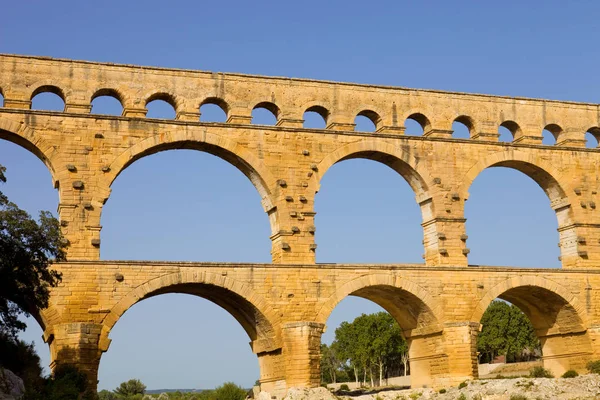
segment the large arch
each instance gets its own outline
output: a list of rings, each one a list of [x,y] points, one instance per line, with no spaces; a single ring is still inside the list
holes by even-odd
[[[544,191],[548,196],[551,202],[567,199],[568,188],[566,184],[567,180],[563,179],[560,172],[551,165],[535,156],[519,151],[512,150],[508,151],[504,150],[499,152],[494,153],[484,158],[468,170],[463,179],[460,191],[463,198],[468,199],[468,190],[475,179],[483,170],[492,167],[505,167],[517,170],[525,174],[534,180]]]
[[[252,341],[252,349],[254,353],[272,352],[281,349],[280,324],[280,317],[269,307],[267,302],[248,285],[223,275],[204,271],[189,270],[167,274],[147,281],[133,289],[112,307],[102,322],[108,333],[125,312],[134,305],[142,300],[162,294],[173,293],[189,294],[199,296],[215,303],[231,314],[242,326]]]
[[[545,366],[553,371],[555,375],[560,375],[570,369],[584,371],[586,364],[594,353],[590,337],[587,332],[586,312],[574,294],[555,281],[538,276],[516,276],[499,283],[487,291],[478,302],[471,317],[471,321],[480,321],[487,307],[497,298],[507,301],[515,305],[529,318],[542,345],[543,358]]]
[[[55,157],[57,158],[56,147],[51,145],[33,130],[26,125],[16,122],[12,120],[0,117],[0,139],[6,140],[22,147],[33,154],[45,164],[51,174],[54,188],[58,188],[58,179],[57,172],[53,166]]]
[[[415,193],[418,204],[430,198],[429,192],[429,183],[433,181],[429,173],[423,166],[419,164],[415,157],[406,149],[397,147],[391,144],[375,140],[366,140],[347,144],[335,150],[325,157],[317,166],[318,175],[318,182],[316,191],[318,191],[321,179],[330,167],[339,162],[350,159],[361,158],[377,161],[388,166],[400,174],[407,182],[411,187]]]
[[[551,209],[553,209],[556,215],[559,234],[559,242],[563,266],[569,266],[577,262],[578,257],[577,244],[570,237],[577,234],[573,207],[571,207],[569,180],[563,178],[561,173],[557,169],[534,154],[530,154],[519,151],[510,150],[493,153],[484,158],[468,170],[463,178],[459,193],[466,201],[469,197],[469,190],[473,182],[485,169],[493,167],[504,167],[516,170],[524,174],[537,183],[549,199]]]
[[[391,314],[398,322],[404,332],[409,336],[413,336],[417,334],[424,334],[428,331],[442,331],[441,322],[443,318],[443,308],[424,288],[405,278],[391,274],[375,274],[371,275],[364,275],[347,282],[336,290],[321,306],[317,313],[316,322],[325,323],[333,310],[342,300],[351,295],[364,298],[375,302]]]
[[[244,175],[248,177],[259,193],[264,210],[268,212],[274,208],[274,204],[272,200],[270,187],[275,181],[271,174],[260,160],[246,149],[234,142],[217,135],[203,131],[198,134],[192,134],[182,131],[170,134],[161,134],[150,137],[139,142],[122,153],[111,163],[106,177],[108,181],[106,186],[110,187],[112,183],[123,170],[141,158],[163,151],[181,149],[192,149],[206,152],[223,159],[239,169]],[[272,220],[271,225],[273,232],[277,230],[276,222]]]

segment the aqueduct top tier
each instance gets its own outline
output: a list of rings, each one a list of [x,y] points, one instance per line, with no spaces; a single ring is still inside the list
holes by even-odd
[[[494,166],[514,168],[533,178],[549,196],[549,205],[556,211],[560,236],[561,257],[564,267],[597,267],[600,260],[600,217],[597,208],[599,151],[585,148],[585,132],[600,138],[600,105],[592,104],[494,96],[295,79],[206,72],[9,55],[0,55],[0,92],[5,100],[0,111],[0,137],[29,149],[47,164],[60,195],[59,213],[64,233],[70,242],[69,259],[94,260],[100,257],[101,206],[109,199],[111,184],[123,169],[140,158],[162,150],[188,148],[209,152],[237,166],[256,186],[272,227],[273,263],[314,264],[315,243],[314,200],[322,175],[336,162],[351,158],[369,158],[386,164],[403,176],[413,189],[423,214],[424,258],[427,265],[468,265],[468,237],[465,228],[464,207],[470,184],[483,169]],[[31,111],[31,99],[41,92],[53,92],[65,100],[64,112]],[[104,95],[116,97],[123,106],[122,116],[91,115],[91,100]],[[157,98],[169,102],[177,112],[175,120],[146,119],[146,105]],[[225,123],[203,123],[199,108],[208,102],[220,106],[228,116]],[[275,114],[276,126],[252,125],[252,110],[263,107]],[[304,112],[315,111],[326,120],[325,129],[303,129]],[[376,132],[355,132],[354,120],[358,114],[369,118],[376,126]],[[424,136],[404,136],[404,123],[411,118],[423,126]],[[453,139],[452,124],[458,120],[470,129],[470,139]],[[515,139],[510,143],[498,143],[498,126],[508,127]],[[542,146],[542,131],[547,128],[556,138],[555,146]]]

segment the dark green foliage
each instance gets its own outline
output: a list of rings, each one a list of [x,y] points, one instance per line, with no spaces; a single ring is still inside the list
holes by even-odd
[[[103,390],[98,393],[98,400],[118,400],[117,396],[112,392],[107,390]]]
[[[72,365],[65,364],[60,365],[55,368],[53,376],[45,380],[37,387],[27,387],[26,392],[21,400],[95,400],[98,395],[88,389],[88,381],[85,374]]]
[[[544,368],[540,366],[536,366],[530,370],[529,376],[533,378],[553,378],[554,376],[549,370]]]
[[[232,382],[227,382],[222,385],[214,389],[214,400],[244,400],[246,396],[247,391],[239,386]]]
[[[136,379],[132,379],[128,381],[121,383],[119,387],[114,390],[114,392],[117,396],[118,399],[129,399],[134,396],[140,394],[138,395],[142,395],[145,393],[146,387],[140,380]]]
[[[482,317],[481,322],[483,326],[482,330],[477,339],[477,349],[482,355],[481,362],[489,362],[499,355],[505,355],[507,361],[529,361],[533,355],[541,349],[539,341],[536,336],[532,324],[522,311],[517,307],[497,300],[492,302]]]
[[[4,332],[0,332],[0,366],[11,371],[22,379],[26,387],[37,387],[43,383],[42,370],[39,357],[36,353],[33,344],[28,344],[20,340],[15,339]]]
[[[600,360],[595,360],[597,361],[591,361],[587,363],[586,367],[589,372],[592,373],[600,374]]]
[[[510,400],[528,400],[528,399],[525,395],[519,394],[514,394],[510,396]]]
[[[18,332],[25,329],[25,324],[18,319],[19,315],[32,313],[37,314],[37,310],[48,307],[49,288],[56,285],[60,280],[60,274],[49,268],[53,260],[60,261],[65,259],[65,250],[66,244],[61,234],[58,221],[48,212],[40,212],[38,223],[11,201],[0,191],[0,260],[0,331],[15,338]],[[6,182],[4,174],[5,168],[0,165],[0,182]]]
[[[459,390],[464,388],[468,386],[467,382],[465,381],[461,382],[458,386],[458,388]]]
[[[442,394],[446,393],[446,389],[444,388],[443,388],[439,390],[439,393]]]
[[[562,376],[562,378],[573,378],[579,376],[579,374],[574,370],[567,370]]]
[[[339,389],[342,391],[350,391],[350,389],[348,385],[346,384],[342,384]]]

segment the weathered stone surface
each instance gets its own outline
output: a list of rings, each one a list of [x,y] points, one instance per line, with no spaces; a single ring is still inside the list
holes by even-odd
[[[597,208],[599,150],[583,148],[586,130],[600,138],[600,107],[590,104],[232,74],[224,74],[20,56],[0,55],[0,90],[5,100],[0,112],[0,138],[14,142],[33,152],[48,166],[60,195],[59,214],[63,231],[70,243],[68,262],[57,266],[64,275],[62,284],[53,290],[50,307],[38,316],[51,350],[52,363],[75,362],[87,371],[94,383],[101,356],[109,347],[111,329],[128,308],[149,296],[165,293],[190,293],[210,299],[231,313],[245,329],[260,363],[262,388],[281,397],[288,386],[309,387],[319,384],[319,344],[326,320],[337,303],[349,295],[361,296],[382,305],[397,319],[409,344],[414,385],[451,385],[477,375],[475,342],[482,314],[493,299],[501,297],[521,307],[531,319],[542,342],[545,366],[559,375],[567,369],[583,370],[587,360],[598,357],[600,324],[600,214]],[[209,152],[231,163],[247,176],[258,190],[272,230],[272,264],[183,263],[99,261],[102,205],[110,199],[111,184],[125,168],[141,158],[163,150],[180,148]],[[352,158],[369,158],[390,166],[407,180],[422,211],[424,265],[315,265],[314,199],[322,176],[337,162]],[[469,267],[464,207],[472,181],[486,168],[495,166],[514,168],[533,178],[546,192],[557,217],[563,270]],[[40,92],[54,92],[65,100],[64,113],[30,110],[31,99]],[[123,116],[90,115],[92,99],[101,95],[115,96],[123,106]],[[146,103],[160,98],[174,105],[176,120],[146,119]],[[207,102],[219,105],[227,114],[227,123],[203,123],[198,108]],[[278,120],[275,126],[251,125],[251,113],[258,106],[272,111]],[[304,111],[316,111],[326,118],[326,129],[303,129]],[[404,121],[410,117],[424,126],[424,137],[404,136]],[[354,132],[354,119],[359,114],[373,120],[376,132]],[[471,133],[470,139],[452,139],[452,122],[466,123]],[[498,126],[506,126],[515,135],[512,143],[498,143]],[[540,144],[544,127],[557,137],[556,147]]]

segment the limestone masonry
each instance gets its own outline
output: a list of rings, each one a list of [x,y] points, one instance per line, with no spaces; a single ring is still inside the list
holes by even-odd
[[[544,364],[558,375],[568,369],[583,370],[588,359],[600,358],[600,232],[598,149],[585,149],[585,132],[600,138],[600,105],[283,78],[156,68],[8,55],[0,55],[0,92],[5,99],[0,112],[0,137],[29,149],[47,165],[60,196],[59,213],[62,229],[70,244],[67,262],[56,266],[63,274],[63,283],[53,290],[50,307],[37,316],[51,349],[52,363],[75,362],[87,371],[94,383],[102,353],[109,349],[111,329],[127,309],[145,298],[165,293],[190,293],[206,298],[228,310],[245,329],[260,363],[262,389],[281,396],[289,386],[310,387],[319,385],[319,344],[326,320],[336,304],[350,294],[376,301],[397,319],[410,346],[412,386],[442,386],[477,376],[476,340],[482,314],[493,299],[500,297],[520,307],[531,319],[543,346]],[[100,219],[103,206],[110,197],[111,185],[120,172],[140,158],[166,149],[196,149],[221,157],[246,174],[259,192],[272,229],[272,264],[189,263],[100,261]],[[314,199],[321,178],[334,163],[351,158],[367,158],[389,165],[409,182],[422,212],[424,265],[315,265]],[[497,166],[517,169],[534,179],[547,195],[558,219],[562,270],[469,266],[464,210],[470,184],[484,169]],[[90,115],[92,99],[103,94],[113,96],[123,104],[123,116]],[[42,92],[55,92],[66,102],[64,112],[31,111],[31,98]],[[176,120],[146,119],[146,103],[156,99],[168,101],[176,110]],[[199,108],[208,102],[219,106],[227,113],[227,123],[203,123]],[[251,115],[254,108],[267,108],[278,118],[275,126],[251,125]],[[326,129],[303,129],[303,112],[316,111],[326,119]],[[376,132],[354,132],[354,119],[360,114],[374,121]],[[404,120],[415,119],[425,129],[422,137],[404,136]],[[452,139],[452,122],[463,122],[470,130],[470,139]],[[498,143],[498,126],[509,128],[515,138],[511,143]],[[551,130],[557,141],[555,146],[541,145],[543,129]]]

